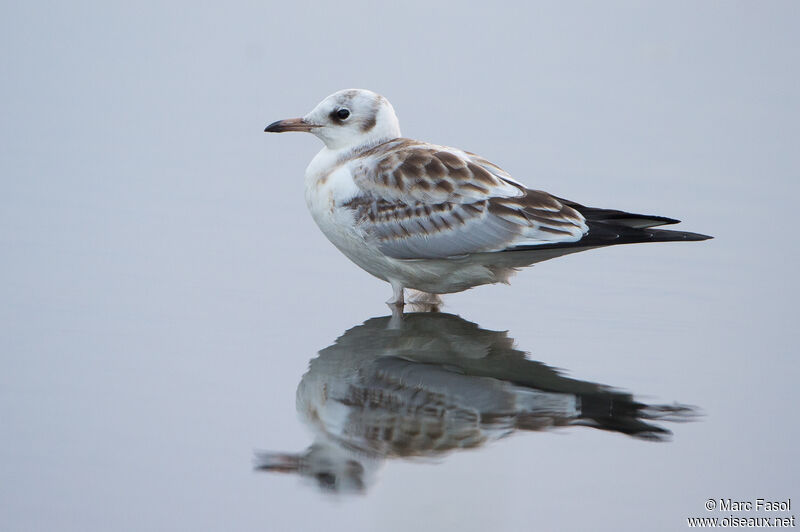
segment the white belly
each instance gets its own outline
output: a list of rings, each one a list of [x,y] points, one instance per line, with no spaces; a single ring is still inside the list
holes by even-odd
[[[306,202],[313,219],[326,237],[344,254],[359,266],[373,275],[386,281],[390,280],[391,263],[393,259],[386,257],[366,241],[365,237],[357,228],[352,210],[342,206],[352,195],[344,192],[354,186],[348,172],[342,170],[330,174],[327,178],[308,180],[305,192]]]

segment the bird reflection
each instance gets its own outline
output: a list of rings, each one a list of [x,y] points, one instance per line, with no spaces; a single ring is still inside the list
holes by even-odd
[[[685,421],[695,416],[693,408],[682,405],[650,405],[635,401],[632,395],[600,384],[568,378],[545,364],[528,359],[505,332],[486,330],[455,315],[440,313],[417,313],[374,318],[345,332],[335,343],[319,352],[298,386],[296,404],[301,419],[314,431],[314,442],[300,454],[266,452],[256,455],[257,470],[292,473],[314,480],[323,491],[364,492],[374,483],[377,470],[387,458],[438,457],[452,451],[479,447],[518,431],[540,431],[555,427],[586,426],[659,442],[672,434],[652,421]]]

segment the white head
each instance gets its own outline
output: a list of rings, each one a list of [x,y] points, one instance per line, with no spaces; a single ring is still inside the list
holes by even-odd
[[[304,117],[277,121],[266,127],[265,132],[301,131],[313,133],[325,143],[326,147],[332,150],[347,149],[365,145],[372,145],[397,138],[401,136],[398,120],[390,103],[382,96],[371,91],[362,89],[348,89],[339,91],[327,97]]]

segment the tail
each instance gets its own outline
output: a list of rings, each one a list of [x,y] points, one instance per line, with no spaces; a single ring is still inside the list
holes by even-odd
[[[653,242],[700,241],[712,239],[712,236],[697,233],[680,231],[634,227],[612,221],[598,221],[587,219],[588,231],[579,241],[547,244],[518,246],[509,248],[503,252],[542,251],[564,250],[561,254],[614,245]],[[631,223],[649,223],[654,221],[654,217],[646,217],[642,214],[642,218],[625,218],[625,222],[631,219]],[[671,221],[667,223],[678,223]]]
[[[580,212],[586,220],[588,231],[580,240],[572,242],[563,242],[534,245],[515,246],[500,252],[509,254],[508,260],[503,261],[503,265],[517,268],[569,254],[607,246],[651,242],[700,241],[714,238],[711,236],[698,233],[651,228],[658,226],[676,224],[679,220],[665,217],[630,213],[616,210],[588,207],[564,200],[560,200]]]
[[[653,242],[692,241],[700,241],[714,238],[710,236],[697,233],[680,231],[634,227],[618,223],[614,220],[604,221],[598,221],[587,219],[588,231],[582,239],[574,244],[595,247],[623,244]],[[630,219],[638,221],[632,223],[645,223],[645,218],[640,219]],[[646,219],[652,221],[652,217]]]

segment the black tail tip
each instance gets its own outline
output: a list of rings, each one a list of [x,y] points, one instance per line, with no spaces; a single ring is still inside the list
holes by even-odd
[[[644,232],[649,235],[651,240],[658,242],[681,241],[703,241],[715,238],[709,235],[691,232],[669,230],[657,229],[645,229]]]
[[[707,240],[714,239],[714,236],[696,233],[691,233],[687,232],[685,240],[690,241],[702,241]]]

